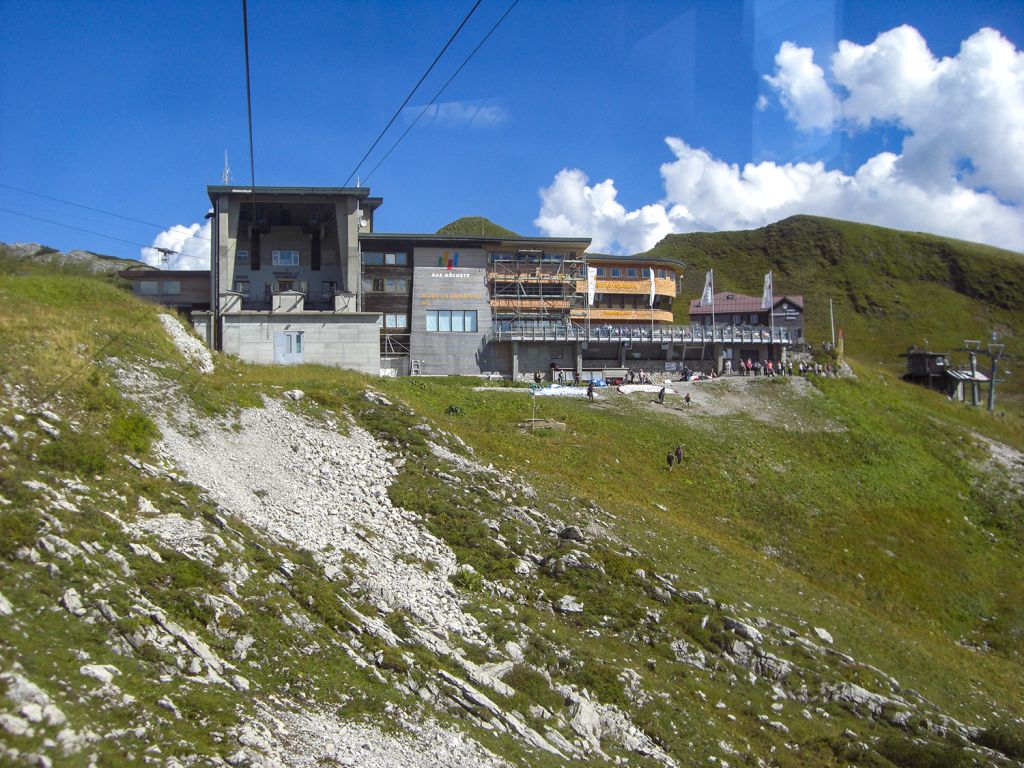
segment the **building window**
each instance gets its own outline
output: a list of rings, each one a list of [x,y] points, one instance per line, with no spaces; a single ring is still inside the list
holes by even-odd
[[[642,271],[642,277],[646,278],[650,278],[651,272],[650,268],[643,268]]]
[[[472,333],[477,331],[477,310],[426,310],[426,331],[431,332],[459,332]]]
[[[162,293],[165,295],[180,295],[181,291],[181,286],[180,281],[174,280],[176,281],[166,281],[162,283]]]
[[[403,266],[407,264],[407,253],[384,253],[384,265],[399,265]]]
[[[244,298],[249,298],[251,286],[250,281],[236,280],[233,287],[234,292],[239,293]]]
[[[238,250],[236,253],[236,261],[240,262],[249,263],[249,250]]]
[[[621,268],[617,267],[611,267],[610,271],[612,278],[617,278],[621,277]]]
[[[753,314],[751,315],[750,316],[750,323],[755,325],[757,324],[759,319],[757,314]]]
[[[137,292],[141,295],[159,295],[159,285],[158,281],[139,281],[137,284]]]
[[[407,315],[404,313],[387,313],[385,316],[385,328],[407,328]]]
[[[742,315],[736,314],[737,315],[733,315],[733,323],[734,325],[738,325],[742,324],[743,319]]]
[[[384,279],[384,291],[388,293],[408,293],[408,284],[406,279],[402,278]]]
[[[665,270],[663,269],[658,269],[656,273],[658,278],[665,278]]]
[[[376,252],[364,252],[362,256],[363,264],[374,266],[383,264],[383,254]]]
[[[301,354],[303,345],[303,332],[285,332],[286,350],[286,354]]]
[[[299,252],[295,250],[274,250],[272,253],[272,262],[273,266],[299,266]]]
[[[604,277],[605,275],[605,269],[602,267],[597,267],[596,270],[596,276],[599,277]]]
[[[629,267],[631,268],[627,268],[627,278],[636,278],[638,275],[637,268],[633,267]]]

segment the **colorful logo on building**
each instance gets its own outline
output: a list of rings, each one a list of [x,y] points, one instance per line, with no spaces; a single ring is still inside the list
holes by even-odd
[[[446,250],[442,255],[438,257],[438,266],[442,267],[446,267],[447,270],[452,270],[453,268],[458,266],[458,260],[459,256],[457,252],[450,254]]]

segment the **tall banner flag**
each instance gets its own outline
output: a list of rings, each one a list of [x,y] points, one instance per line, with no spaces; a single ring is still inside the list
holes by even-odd
[[[596,284],[597,268],[588,266],[587,269],[587,287],[588,307],[593,305],[596,292]]]
[[[706,274],[705,286],[699,302],[699,306],[706,306],[713,303],[713,270],[709,270]]]
[[[773,297],[772,274],[770,270],[764,277],[764,286],[761,307],[763,309],[771,309],[773,305]]]
[[[650,286],[649,293],[649,306],[653,308],[655,297],[655,276],[654,269],[649,269]]]

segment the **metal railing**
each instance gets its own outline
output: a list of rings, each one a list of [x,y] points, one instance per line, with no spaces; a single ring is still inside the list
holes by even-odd
[[[489,333],[489,340],[499,342],[513,341],[592,342],[668,343],[777,344],[788,346],[794,344],[796,340],[791,329],[782,327],[719,325],[712,327],[700,325],[679,326],[619,325],[614,326],[591,324],[588,328],[585,324],[560,321],[536,321],[514,320],[510,321],[495,321]]]

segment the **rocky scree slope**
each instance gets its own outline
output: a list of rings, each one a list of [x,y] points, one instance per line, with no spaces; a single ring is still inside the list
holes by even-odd
[[[91,455],[77,413],[59,396],[36,403],[21,384],[5,382],[0,398],[2,482],[0,486],[0,725],[4,760],[15,764],[448,765],[559,765],[581,763],[649,765],[818,765],[837,761],[887,765],[892,744],[984,764],[1011,764],[1006,756],[979,744],[980,729],[954,721],[887,672],[859,662],[836,647],[828,629],[803,623],[790,627],[762,618],[748,605],[729,605],[615,539],[615,515],[584,499],[543,499],[523,480],[476,461],[469,446],[372,390],[354,394],[345,412],[322,408],[295,390],[266,390],[262,406],[209,417],[179,389],[180,370],[205,370],[207,360],[183,357],[174,361],[109,359],[110,386],[132,401],[140,431],[151,423],[157,443],[122,455]],[[185,351],[188,335],[162,321]]]

